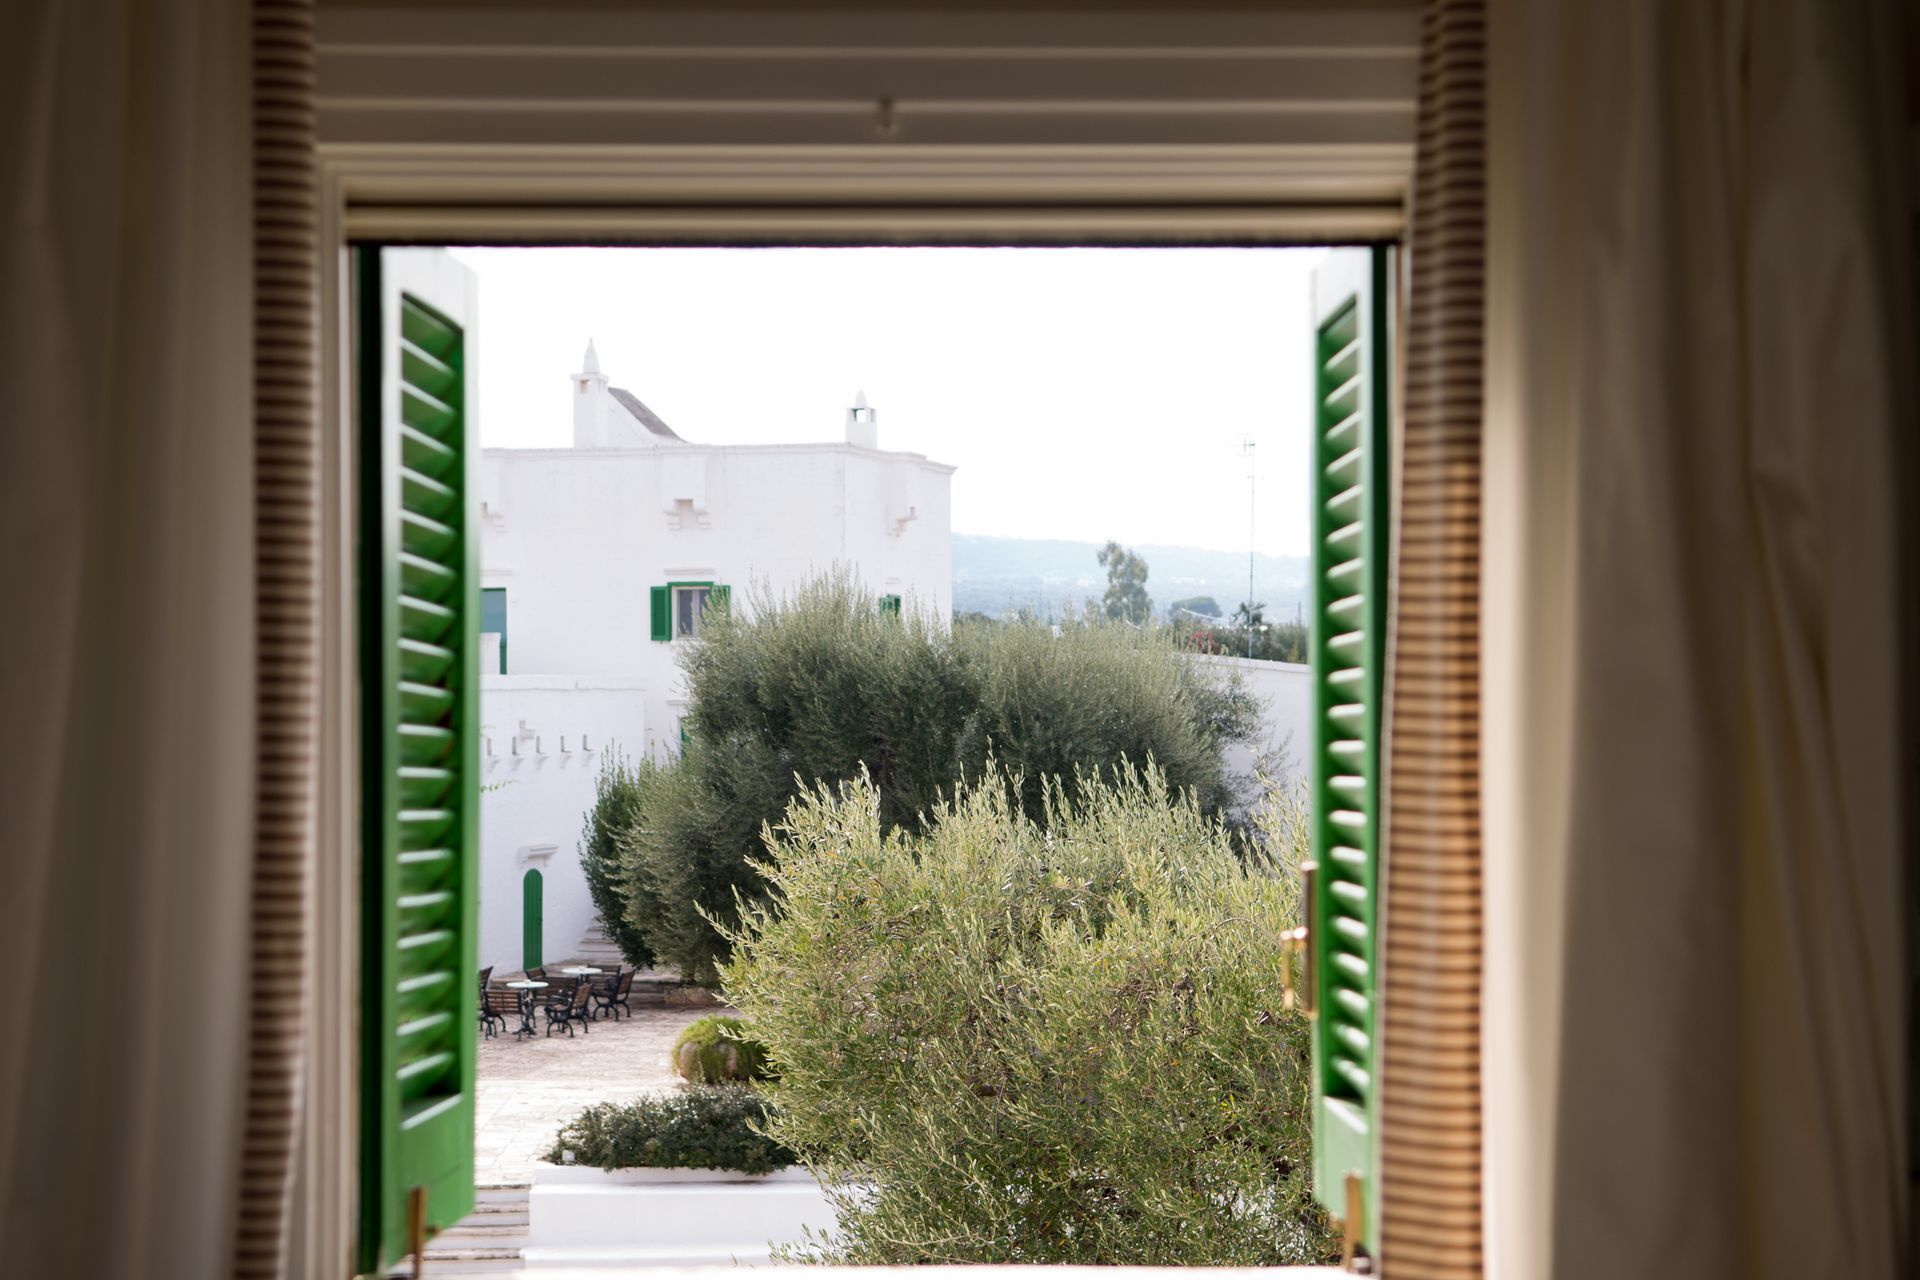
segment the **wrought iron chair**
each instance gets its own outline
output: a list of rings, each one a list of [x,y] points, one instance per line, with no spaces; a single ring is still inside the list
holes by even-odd
[[[623,1009],[631,1015],[629,1000],[634,974],[632,969],[623,969],[602,979],[596,979],[593,985],[594,1017],[604,1012],[618,1020]]]
[[[489,982],[493,966],[486,966],[479,971],[478,988],[478,1000],[479,1020],[488,1038],[494,1034],[491,1015],[488,1009],[487,995]]]
[[[554,981],[545,1006],[547,1021],[546,1033],[550,1035],[555,1026],[564,1028],[571,1038],[574,1023],[579,1022],[583,1033],[588,1030],[591,989],[586,980],[563,978]]]
[[[528,980],[539,981],[547,981],[547,974],[545,968],[541,966],[528,967],[525,971],[525,975]]]

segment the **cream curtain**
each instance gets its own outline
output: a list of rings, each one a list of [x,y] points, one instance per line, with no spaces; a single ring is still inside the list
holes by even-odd
[[[1889,1],[1498,0],[1494,33],[1485,663],[1489,1271],[1500,1278],[1893,1276],[1902,1273],[1907,1168],[1900,601],[1902,442],[1912,428],[1910,303],[1898,5]]]
[[[10,6],[0,52],[0,307],[0,517],[6,634],[0,680],[7,762],[0,774],[6,924],[0,935],[6,1018],[0,1041],[0,1269],[17,1276],[215,1277],[230,1270],[247,1069],[249,900],[253,842],[255,650],[248,8],[235,0],[31,0]]]

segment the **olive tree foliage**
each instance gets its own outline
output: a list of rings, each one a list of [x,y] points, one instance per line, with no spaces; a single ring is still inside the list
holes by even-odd
[[[627,919],[627,904],[631,895],[621,844],[639,815],[643,781],[641,768],[614,745],[603,754],[594,803],[585,815],[579,846],[579,859],[597,913],[625,960],[636,968],[646,968],[654,958],[642,935]]]
[[[689,696],[684,750],[677,761],[638,768],[636,815],[620,844],[629,922],[660,960],[699,980],[709,979],[728,948],[722,928],[736,920],[736,900],[757,901],[765,886],[752,862],[762,851],[762,832],[805,787],[870,778],[882,828],[916,830],[960,782],[983,777],[990,757],[1001,764],[1023,814],[1045,824],[1044,779],[1086,772],[1111,776],[1123,760],[1154,761],[1172,793],[1190,794],[1201,812],[1217,813],[1232,801],[1236,783],[1224,764],[1224,747],[1251,739],[1258,726],[1257,700],[1228,672],[1194,663],[1162,631],[1100,625],[1053,628],[1037,622],[946,628],[915,612],[885,613],[851,576],[832,574],[782,600],[757,597],[751,620],[732,612],[713,614],[682,654]]]
[[[873,1265],[1005,1263],[1268,1266],[1332,1261],[1337,1244],[1311,1193],[1310,1056],[1306,1021],[1284,1002],[1280,936],[1298,917],[1299,809],[1268,808],[1265,817],[1295,826],[1274,832],[1265,858],[1244,859],[1225,830],[1155,769],[1047,787],[1043,821],[1012,803],[1019,790],[988,781],[938,806],[924,830],[887,829],[878,790],[867,780],[806,791],[769,835],[768,897],[744,908],[722,976],[728,1000],[750,1020],[776,1068],[767,1130],[819,1175],[839,1213],[835,1233],[794,1252],[793,1259]]]

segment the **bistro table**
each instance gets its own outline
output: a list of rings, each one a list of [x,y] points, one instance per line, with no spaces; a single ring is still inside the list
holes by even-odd
[[[602,974],[603,970],[595,967],[587,966],[576,966],[561,969],[562,973],[569,976],[596,976]]]
[[[515,1032],[516,1036],[525,1036],[530,1037],[536,1034],[534,1022],[535,1008],[533,991],[549,987],[548,982],[533,980],[521,980],[505,983],[507,987],[518,992],[521,1027]]]

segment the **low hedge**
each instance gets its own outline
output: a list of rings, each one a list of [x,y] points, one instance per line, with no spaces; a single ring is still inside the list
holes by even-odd
[[[764,1045],[750,1033],[748,1024],[744,1019],[720,1015],[709,1015],[689,1024],[675,1040],[671,1054],[672,1069],[683,1079],[693,1084],[717,1084],[768,1080],[772,1074]]]
[[[759,1092],[737,1085],[695,1087],[626,1104],[602,1103],[588,1107],[561,1129],[546,1158],[550,1163],[566,1163],[570,1151],[574,1163],[605,1169],[636,1168],[712,1168],[756,1174],[776,1171],[796,1163],[793,1152],[783,1144],[757,1131],[770,1120],[770,1104]]]

